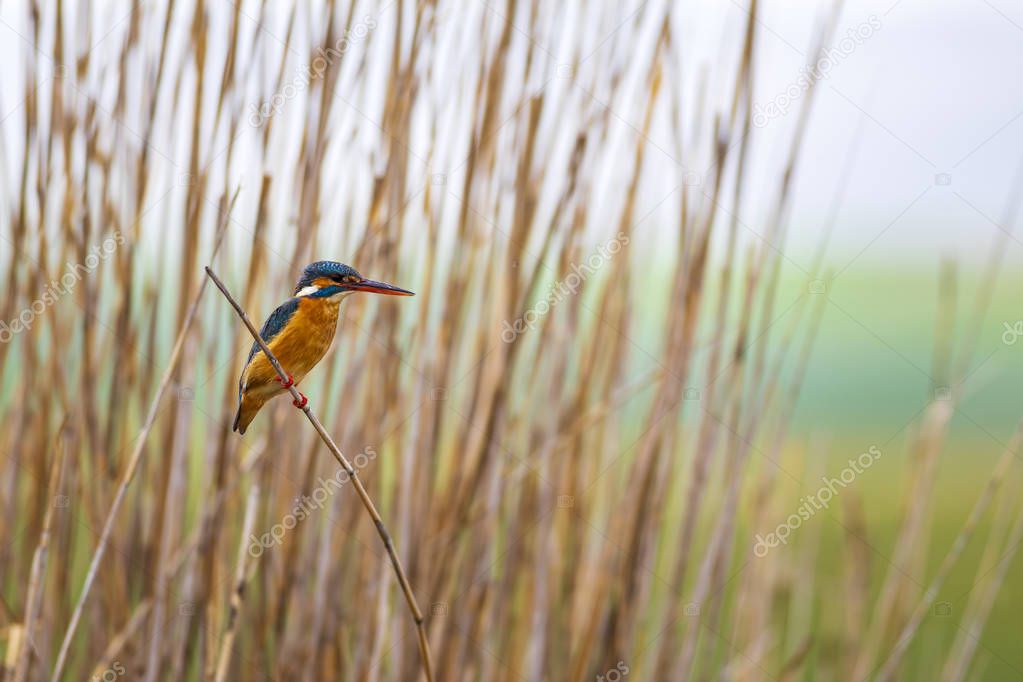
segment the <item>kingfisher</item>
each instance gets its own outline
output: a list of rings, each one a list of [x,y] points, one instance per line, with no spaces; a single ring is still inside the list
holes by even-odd
[[[364,292],[400,296],[413,296],[413,292],[382,282],[366,279],[349,265],[333,261],[317,261],[306,267],[297,283],[292,297],[275,309],[262,326],[260,335],[289,376],[283,381],[257,343],[252,346],[239,380],[239,400],[233,430],[243,434],[258,412],[268,401],[302,381],[308,373],[325,355],[335,335],[341,301],[353,293]],[[300,393],[302,399],[292,402],[297,407],[304,407],[308,399]]]

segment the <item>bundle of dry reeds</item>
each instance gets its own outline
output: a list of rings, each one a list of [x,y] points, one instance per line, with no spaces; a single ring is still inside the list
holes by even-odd
[[[923,584],[935,474],[954,400],[934,400],[920,415],[906,469],[911,488],[893,556],[878,557],[855,489],[791,544],[758,557],[752,535],[793,511],[777,490],[804,457],[789,428],[826,299],[779,297],[789,211],[814,95],[806,93],[767,216],[751,226],[739,219],[747,191],[758,9],[750,6],[739,40],[695,83],[674,4],[381,2],[279,4],[268,2],[39,3],[14,8],[23,61],[4,67],[0,198],[3,210],[0,448],[0,636],[6,679],[419,679],[423,672],[416,634],[374,525],[316,434],[285,401],[265,411],[244,439],[231,432],[237,377],[250,339],[228,306],[204,290],[203,265],[213,264],[249,314],[260,318],[285,298],[304,263],[330,257],[417,291],[414,306],[350,299],[333,353],[302,386],[387,522],[425,622],[437,680],[898,679],[908,666],[963,681],[978,671],[979,637],[1023,531],[1023,506],[1000,491],[1017,478],[1011,444],[945,561]],[[943,581],[991,508],[978,585],[953,618],[962,625],[954,644],[920,669],[921,622]],[[814,581],[823,524],[841,524],[847,580],[841,587]],[[932,372],[942,387],[963,379],[976,339],[964,339],[958,355],[939,344]],[[945,291],[939,338],[951,339],[954,291]],[[833,628],[820,624],[821,599],[845,603]],[[828,279],[819,262],[807,282]]]

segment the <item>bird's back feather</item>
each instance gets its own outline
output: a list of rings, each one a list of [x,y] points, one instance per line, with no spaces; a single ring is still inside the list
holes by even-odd
[[[299,298],[291,298],[276,308],[265,321],[260,331],[260,336],[267,345],[279,334],[299,308]],[[245,364],[245,369],[249,366],[260,349],[258,342],[253,342]],[[239,401],[241,401],[244,387],[245,372],[244,368],[239,383]]]

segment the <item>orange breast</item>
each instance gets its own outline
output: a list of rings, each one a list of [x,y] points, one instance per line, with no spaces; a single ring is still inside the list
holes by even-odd
[[[293,375],[296,382],[300,382],[306,375],[325,355],[335,335],[340,303],[324,299],[304,298],[299,301],[299,306],[283,330],[268,343],[269,347],[286,371]],[[246,392],[264,385],[276,392],[280,385],[275,382],[277,374],[263,353],[257,353],[245,371]]]

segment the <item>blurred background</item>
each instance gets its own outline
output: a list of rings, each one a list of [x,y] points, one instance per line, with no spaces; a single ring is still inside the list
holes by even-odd
[[[1005,0],[547,3],[538,0],[269,2],[27,0],[0,5],[0,278],[7,292],[0,305],[0,637],[5,677],[21,679],[426,679],[413,623],[373,525],[316,434],[284,399],[264,410],[244,437],[231,433],[239,374],[251,339],[202,268],[211,265],[257,325],[291,293],[303,266],[327,258],[417,292],[415,299],[346,301],[333,351],[301,386],[375,499],[424,613],[435,679],[1005,680],[1023,678],[1020,469],[1023,362],[1023,242],[1017,233],[1023,153],[1023,9]]]

